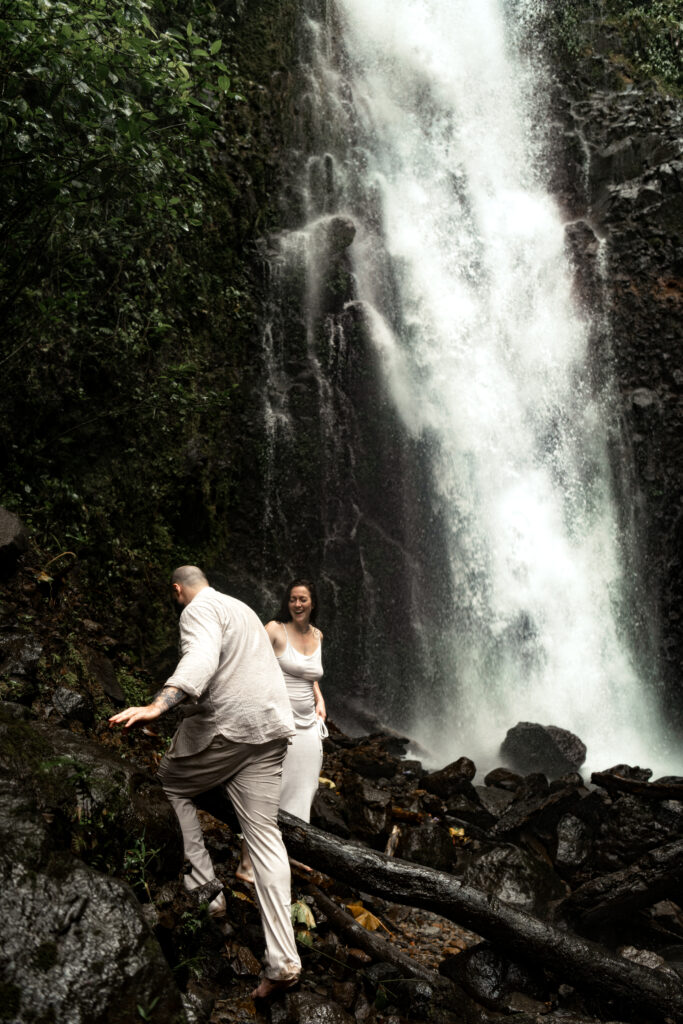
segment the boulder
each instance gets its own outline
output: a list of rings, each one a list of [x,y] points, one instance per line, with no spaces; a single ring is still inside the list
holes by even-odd
[[[18,701],[24,704],[30,704],[37,693],[37,667],[43,652],[43,645],[33,633],[11,632],[0,637],[0,699],[12,701]]]
[[[542,916],[552,902],[565,896],[565,887],[546,860],[539,859],[525,850],[511,846],[497,846],[480,853],[473,853],[462,877],[463,884],[494,895],[501,900],[520,909]]]
[[[512,1002],[514,994],[521,994],[531,998],[544,1001],[549,998],[548,987],[541,971],[534,971],[527,966],[514,962],[501,951],[488,942],[482,942],[457,956],[447,957],[439,966],[439,972],[459,984],[474,998],[488,1008],[505,1012],[515,1008]]]
[[[350,775],[346,785],[346,799],[349,810],[349,820],[353,822],[353,826],[355,833],[365,839],[384,842],[389,831],[388,826],[389,814],[391,806],[391,794],[386,790],[373,785],[367,780],[359,776]]]
[[[3,1018],[19,1021],[49,1020],[54,1024],[91,1024],[94,1020],[122,1024],[138,1019],[140,1007],[164,1020],[184,1021],[182,1001],[172,973],[129,886],[88,867],[67,849],[59,849],[59,830],[54,834],[53,814],[46,814],[25,774],[0,772],[0,878],[3,890],[3,926],[0,944],[2,964]],[[28,734],[21,738],[34,756],[48,751],[39,738]]]
[[[62,722],[67,723],[71,721],[80,721],[84,723],[89,723],[93,721],[93,711],[89,701],[84,695],[66,687],[57,687],[53,693],[49,711],[54,713]]]
[[[127,704],[127,698],[117,678],[114,666],[109,658],[100,651],[88,647],[86,654],[88,668],[90,673],[105,694],[117,703]]]
[[[13,513],[4,508],[0,508],[0,579],[8,579],[15,571],[19,557],[28,549],[29,541],[27,529],[19,518]]]
[[[546,726],[536,723],[520,722],[508,731],[506,737],[501,746],[500,754],[513,768],[525,773],[541,772],[553,778],[576,770],[584,763],[586,755],[586,745],[576,736],[567,730],[553,725]]]
[[[440,769],[423,777],[421,781],[421,787],[437,795],[446,800],[458,792],[470,793],[473,789],[471,782],[476,773],[476,766],[468,757],[462,757]]]
[[[338,1004],[311,992],[301,991],[286,995],[286,1015],[284,1019],[292,1024],[356,1024],[355,1018]]]
[[[400,838],[399,855],[404,859],[444,871],[451,871],[455,857],[455,850],[451,836],[446,829],[439,825],[433,824],[428,824],[415,828],[409,828],[404,830]]]

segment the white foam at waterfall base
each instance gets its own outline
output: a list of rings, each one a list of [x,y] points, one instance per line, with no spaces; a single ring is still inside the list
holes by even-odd
[[[371,226],[361,227],[352,251],[360,301],[374,311],[368,319],[396,404],[409,430],[429,439],[435,488],[449,532],[449,568],[454,601],[451,623],[437,635],[414,608],[426,666],[433,657],[445,658],[444,677],[452,682],[428,698],[415,694],[416,711],[401,724],[441,765],[464,753],[492,766],[507,728],[524,719],[574,730],[588,746],[589,769],[625,762],[673,771],[653,694],[637,672],[630,647],[628,597],[623,578],[623,545],[633,539],[619,537],[607,447],[612,394],[608,385],[596,392],[590,383],[587,362],[588,325],[574,301],[560,214],[543,188],[542,140],[536,139],[531,98],[541,86],[511,53],[499,2],[479,0],[340,0],[353,98],[364,141],[364,187],[381,197],[383,244],[397,277],[400,310],[383,311],[378,290],[378,241]]]

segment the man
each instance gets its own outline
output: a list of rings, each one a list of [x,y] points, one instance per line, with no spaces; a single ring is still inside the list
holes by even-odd
[[[282,765],[288,742],[295,729],[284,680],[267,634],[256,614],[246,604],[212,589],[202,571],[195,566],[181,566],[172,575],[173,598],[183,609],[179,620],[181,657],[175,671],[152,703],[144,707],[131,707],[111,717],[110,724],[132,725],[154,719],[182,701],[188,701],[184,719],[158,769],[163,788],[175,810],[181,826],[185,856],[193,871],[184,877],[190,889],[216,879],[192,797],[223,783],[232,801],[253,862],[254,881],[266,940],[265,977],[251,995],[259,999],[296,983],[301,967],[290,917],[291,879],[288,857],[277,824]],[[213,913],[225,913],[225,899],[222,893],[209,907]]]

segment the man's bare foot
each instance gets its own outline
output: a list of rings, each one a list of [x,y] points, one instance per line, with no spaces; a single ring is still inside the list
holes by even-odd
[[[241,842],[239,863],[235,873],[235,877],[242,882],[252,885],[254,884],[253,866],[246,842],[243,837]]]
[[[256,988],[252,991],[251,996],[254,1000],[259,999],[266,999],[279,993],[285,991],[297,985],[299,981],[298,977],[291,979],[271,979],[264,977]]]
[[[289,858],[290,865],[297,869],[308,873],[312,873],[313,869],[299,861],[292,858]]]

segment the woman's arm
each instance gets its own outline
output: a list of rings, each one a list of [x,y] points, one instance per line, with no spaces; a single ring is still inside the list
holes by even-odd
[[[327,716],[325,704],[318,682],[316,680],[313,685],[313,689],[316,715],[325,720]]]
[[[273,647],[276,656],[279,656],[284,650],[286,645],[283,624],[274,620],[270,620],[265,626],[266,631]]]

